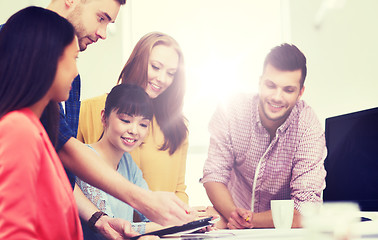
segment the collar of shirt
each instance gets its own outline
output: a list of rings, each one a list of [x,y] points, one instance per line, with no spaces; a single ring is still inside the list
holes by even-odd
[[[258,132],[267,132],[266,128],[262,125],[260,115],[258,110],[259,108],[259,95],[255,95],[253,99],[254,103],[252,106],[253,117],[257,118],[252,122],[256,122],[255,127]],[[293,108],[291,112],[283,124],[277,129],[276,134],[278,136],[279,136],[285,132],[291,124],[296,118],[297,115],[299,114],[298,105],[300,101],[297,101],[296,105]]]

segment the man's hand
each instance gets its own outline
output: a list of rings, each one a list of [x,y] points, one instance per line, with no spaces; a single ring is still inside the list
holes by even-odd
[[[111,240],[128,239],[131,237],[139,235],[139,233],[132,230],[130,222],[127,221],[123,219],[117,218],[112,218],[108,216],[104,215],[95,223],[95,226],[99,233],[101,233],[106,239]]]
[[[196,215],[195,213],[190,213],[189,207],[184,203],[172,192],[163,192],[157,191],[155,192],[149,191],[145,199],[137,199],[139,200],[136,208],[146,216],[150,220],[164,226],[173,225],[181,225],[186,223],[195,219]]]
[[[252,228],[254,227],[252,223],[253,214],[251,211],[244,209],[240,208],[236,208],[231,214],[230,219],[229,217],[227,227],[230,229],[239,229]]]
[[[181,225],[194,219],[194,215],[188,214],[190,208],[185,204],[172,192],[155,192],[144,189],[134,184],[129,181],[99,158],[93,151],[75,138],[70,138],[59,152],[59,156],[65,167],[69,169],[82,180],[112,195],[131,206],[139,211],[152,221],[164,226],[171,225]],[[89,219],[89,215],[82,219]]]

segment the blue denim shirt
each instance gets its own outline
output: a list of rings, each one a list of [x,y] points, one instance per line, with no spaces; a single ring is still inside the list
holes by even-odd
[[[80,107],[80,77],[79,75],[73,80],[71,91],[69,92],[69,96],[68,100],[64,103],[65,105],[65,111],[64,111],[62,103],[59,103],[60,110],[59,123],[59,129],[57,142],[55,146],[56,152],[59,152],[66,142],[72,137],[76,137],[77,133]],[[75,185],[75,176],[72,172],[65,168],[68,178],[73,189]],[[42,124],[46,123],[45,114],[42,114],[41,119]]]
[[[68,140],[72,137],[76,138],[77,134],[78,124],[80,108],[80,89],[81,85],[80,74],[74,80],[72,84],[72,88],[69,94],[69,98],[65,103],[65,113],[60,102],[60,119],[59,128],[58,141],[56,147],[56,151],[58,152]],[[68,177],[72,187],[73,189],[75,185],[75,176],[72,172],[65,168]]]

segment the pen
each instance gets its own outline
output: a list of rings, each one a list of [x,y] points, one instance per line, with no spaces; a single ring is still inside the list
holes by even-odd
[[[245,221],[248,222],[250,219],[248,215],[246,219],[245,217]]]

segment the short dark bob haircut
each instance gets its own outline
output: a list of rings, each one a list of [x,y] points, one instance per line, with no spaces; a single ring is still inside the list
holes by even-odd
[[[128,84],[121,84],[112,88],[111,92],[108,95],[105,104],[105,108],[104,115],[106,119],[109,117],[112,111],[117,111],[117,115],[122,113],[134,116],[142,116],[147,119],[152,120],[153,116],[153,112],[152,101],[148,95],[142,87],[136,85]]]

